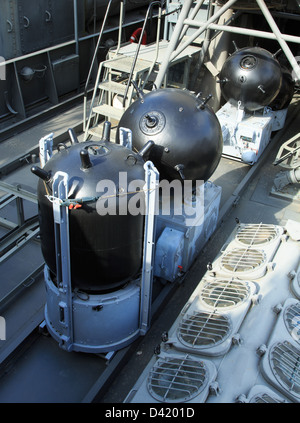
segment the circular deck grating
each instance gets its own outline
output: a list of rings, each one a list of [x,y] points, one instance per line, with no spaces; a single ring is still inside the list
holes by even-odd
[[[284,318],[284,319],[287,329],[293,338],[298,342],[300,342],[300,302],[297,303],[290,306],[285,309]]]
[[[286,341],[282,343],[277,343],[272,349],[270,353],[270,357],[271,367],[274,374],[278,382],[291,394],[299,398],[300,398],[300,350],[296,348],[290,343]]]
[[[258,250],[251,248],[245,248],[247,249],[240,248],[236,248],[225,253],[221,259],[221,267],[227,271],[234,273],[245,273],[250,272],[259,268],[266,263],[266,257],[263,251]]]
[[[279,232],[277,227],[273,225],[267,225],[262,223],[260,224],[247,224],[240,228],[235,238],[241,243],[245,245],[252,246],[264,245],[274,240],[279,236]]]
[[[201,300],[208,306],[214,309],[226,309],[234,307],[239,305],[245,301],[249,297],[250,293],[249,285],[243,281],[227,280],[216,279],[212,281],[205,284],[201,291],[200,296]]]
[[[208,371],[203,362],[193,360],[188,357],[182,357],[178,358],[174,357],[160,357],[150,372],[147,384],[150,394],[156,399],[161,402],[178,402],[187,401],[199,394],[206,387],[208,380]]]
[[[258,403],[256,404],[263,403],[282,403],[286,402],[284,400],[280,400],[266,393],[256,394],[253,398],[251,398],[249,402],[252,403]]]
[[[178,328],[178,337],[182,343],[190,347],[197,348],[204,348],[216,346],[224,341],[229,336],[231,329],[231,323],[228,317],[216,313],[194,312],[193,314],[183,319]]]

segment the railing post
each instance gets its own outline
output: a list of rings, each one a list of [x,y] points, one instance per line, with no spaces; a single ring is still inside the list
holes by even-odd
[[[102,37],[107,18],[110,8],[112,1],[113,0],[110,0],[107,6],[106,12],[104,17],[103,20],[101,29],[98,38],[94,53],[91,64],[86,81],[84,92],[84,100],[83,121],[83,131],[87,130],[86,129],[86,122],[87,114],[86,116],[87,96],[87,91],[89,82],[94,64]],[[98,84],[98,80],[100,76],[100,72],[98,72],[97,77],[96,83],[95,84],[95,88]]]
[[[141,335],[145,335],[149,327],[151,318],[152,287],[153,279],[154,251],[156,218],[157,210],[157,204],[159,180],[159,173],[151,161],[147,161],[144,166],[145,172],[145,178],[146,182],[145,187],[146,207],[144,237],[144,247],[143,260],[141,284],[140,323],[140,331]]]
[[[65,200],[68,196],[68,174],[62,172],[58,172],[54,175],[53,184],[53,195],[54,197],[53,206],[54,230],[55,238],[56,264],[57,282],[61,300],[59,304],[60,323],[64,328],[65,332],[61,337],[60,346],[68,351],[71,351],[73,347],[73,340],[74,336],[73,331],[73,306],[71,280],[70,252],[69,233],[69,222],[68,207],[60,203],[60,200]]]

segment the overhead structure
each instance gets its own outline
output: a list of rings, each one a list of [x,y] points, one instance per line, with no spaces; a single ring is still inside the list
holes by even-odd
[[[183,50],[206,31],[210,29],[232,33],[277,40],[292,68],[295,75],[295,80],[300,80],[300,67],[287,42],[300,43],[300,37],[282,34],[264,0],[253,0],[252,4],[256,3],[258,8],[265,18],[270,27],[271,32],[253,30],[246,28],[235,27],[231,25],[231,21],[222,25],[216,24],[216,21],[225,14],[228,10],[233,9],[237,5],[238,7],[239,0],[229,0],[225,2],[221,1],[217,2],[221,7],[215,6],[214,12],[206,22],[199,22],[196,18],[187,17],[193,2],[195,8],[198,4],[202,5],[205,1],[201,0],[194,2],[190,0],[184,2],[181,14],[171,37],[168,50],[165,55],[164,60],[160,68],[155,81],[156,86],[160,87],[163,82],[164,76],[168,68],[172,62]],[[186,32],[186,27],[199,28],[183,41],[183,43],[179,44],[182,34]],[[208,4],[212,6],[212,0]]]

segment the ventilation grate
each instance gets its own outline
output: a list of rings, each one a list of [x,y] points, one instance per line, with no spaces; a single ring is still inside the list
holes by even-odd
[[[257,269],[263,265],[266,261],[266,257],[263,251],[258,250],[250,248],[244,249],[240,248],[236,248],[224,253],[224,254],[221,260],[221,267],[227,271],[234,273],[243,273],[250,272]]]
[[[256,395],[248,402],[253,403],[258,403],[256,404],[263,403],[283,403],[286,401],[278,399],[266,393],[262,393],[257,395]]]
[[[300,341],[300,302],[297,303],[290,306],[285,309],[284,318],[285,324],[287,328],[287,329],[293,338],[298,342]]]
[[[264,245],[274,240],[279,236],[279,232],[277,227],[273,225],[268,225],[260,223],[261,224],[246,224],[238,230],[236,238],[239,242],[245,245],[252,246],[257,246]]]
[[[277,343],[272,349],[270,357],[271,357],[271,364],[272,370],[278,382],[291,394],[295,396],[300,397],[300,350],[287,341],[281,343]]]
[[[226,309],[231,308],[237,306],[246,301],[250,294],[250,290],[248,285],[245,282],[233,280],[224,280],[216,279],[212,281],[205,284],[201,291],[200,296],[201,300],[208,306],[214,309]]]
[[[247,401],[246,397],[242,395],[236,398],[243,400],[240,402],[258,403],[256,404],[265,403],[287,403],[287,400],[278,395],[278,394],[268,387],[264,385],[254,385],[251,389],[248,395],[248,401]]]
[[[187,356],[183,358],[171,357],[160,357],[150,372],[147,383],[148,389],[151,395],[157,400],[161,402],[176,402],[187,401],[199,394],[205,387],[208,381],[208,370],[203,362],[193,360]]]
[[[202,348],[215,346],[221,343],[229,336],[231,329],[231,323],[228,317],[214,313],[199,312],[195,312],[191,315],[188,315],[180,324],[178,328],[178,337],[182,343],[190,347],[198,348]]]

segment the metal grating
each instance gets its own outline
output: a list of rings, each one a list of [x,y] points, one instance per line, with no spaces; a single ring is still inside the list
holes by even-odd
[[[191,315],[189,315],[184,319],[183,319],[178,328],[178,337],[182,343],[190,347],[197,348],[203,348],[215,346],[221,343],[229,336],[231,329],[231,324],[230,319],[226,316],[214,313],[199,312],[195,312]]]
[[[248,284],[244,282],[240,281],[232,280],[224,280],[216,279],[212,281],[205,284],[201,291],[200,296],[201,300],[207,305],[215,310],[220,308],[224,309],[224,308],[228,309],[237,306],[246,301],[250,294],[250,290]]]
[[[224,253],[224,254],[221,260],[221,266],[224,269],[233,273],[243,273],[250,272],[262,266],[266,261],[265,252],[251,248],[242,249],[244,248],[236,248]]]
[[[290,306],[285,309],[284,318],[284,319],[287,329],[293,338],[298,342],[300,342],[300,302],[297,303]]]
[[[172,357],[160,357],[150,372],[148,377],[147,386],[150,393],[154,398],[161,402],[178,402],[190,400],[203,391],[208,381],[208,371],[205,365],[202,361],[196,361],[186,356],[182,358]]]
[[[280,400],[266,393],[262,393],[254,396],[249,402],[252,403],[282,403],[286,402],[284,400]]]
[[[291,394],[295,396],[300,397],[300,350],[287,341],[275,344],[270,353],[271,365],[272,370],[278,382]]]
[[[237,233],[236,238],[239,242],[245,245],[253,246],[263,245],[268,243],[272,241],[277,238],[279,234],[277,227],[273,225],[269,225],[260,223],[261,224],[247,224],[240,228]]]

